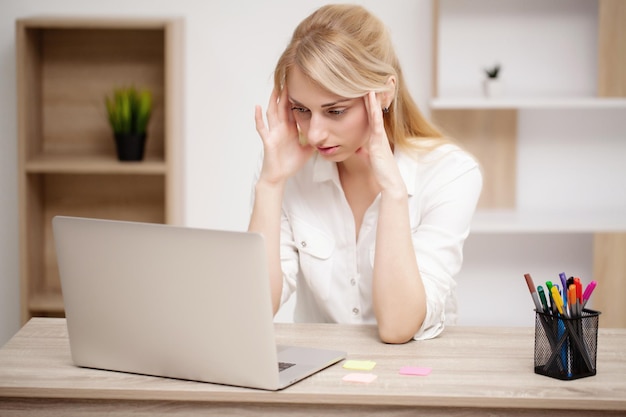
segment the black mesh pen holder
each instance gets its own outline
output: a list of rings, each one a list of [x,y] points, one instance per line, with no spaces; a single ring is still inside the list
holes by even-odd
[[[579,317],[569,318],[559,315],[536,312],[535,331],[534,363],[535,373],[562,380],[571,380],[596,375],[597,340],[599,316],[600,312],[584,309]]]

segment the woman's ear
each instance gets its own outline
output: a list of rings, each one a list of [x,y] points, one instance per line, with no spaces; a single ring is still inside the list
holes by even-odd
[[[396,88],[396,77],[392,75],[388,79],[386,83],[386,87],[385,91],[381,95],[381,103],[384,108],[390,108],[392,103],[395,98]]]

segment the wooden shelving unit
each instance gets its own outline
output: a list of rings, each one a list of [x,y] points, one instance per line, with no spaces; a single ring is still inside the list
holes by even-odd
[[[584,97],[572,97],[568,98],[492,98],[488,99],[482,98],[467,98],[435,99],[431,100],[430,107],[434,110],[463,109],[540,109],[544,110],[555,109],[586,109],[590,110],[597,109],[626,109],[626,98],[606,98]]]
[[[64,312],[52,237],[51,220],[56,214],[162,223],[182,223],[182,167],[183,23],[181,19],[95,18],[32,17],[17,20],[16,27],[20,219],[21,289],[22,322],[33,316],[61,316]],[[145,159],[140,162],[118,162],[103,100],[114,88],[131,85],[152,90],[154,111],[149,125]]]
[[[626,218],[623,213],[588,212],[582,213],[552,213],[540,212],[526,213],[518,211],[516,197],[518,111],[526,109],[548,111],[554,109],[603,111],[626,108],[626,4],[619,0],[598,0],[594,3],[574,2],[516,2],[512,1],[467,3],[460,0],[434,0],[433,93],[431,112],[434,121],[471,151],[480,160],[484,174],[484,189],[473,225],[474,232],[494,234],[545,233],[557,234],[582,232],[592,234],[594,239],[594,278],[602,281],[596,292],[594,306],[603,312],[601,325],[626,327],[626,308],[620,300],[626,288],[622,279],[626,266]],[[441,19],[444,11],[453,15],[447,24],[458,25],[479,24],[482,28],[491,27],[493,32],[482,40],[497,42],[513,28],[503,27],[497,13],[506,16],[531,16],[529,20],[517,27],[525,36],[540,22],[556,23],[542,14],[560,17],[572,15],[575,24],[581,24],[575,14],[589,12],[586,16],[595,16],[597,32],[589,31],[590,36],[583,42],[593,46],[593,40],[597,37],[597,79],[593,94],[586,96],[578,94],[579,82],[571,82],[571,90],[565,94],[523,94],[487,99],[479,95],[462,94],[458,96],[447,94],[456,88],[467,92],[472,88],[446,85],[446,93],[441,95],[444,72],[447,76],[462,69],[448,65],[457,58],[470,59],[490,46],[483,43],[472,53],[457,45],[453,50],[442,51]],[[541,55],[549,61],[538,60],[536,56],[519,58],[522,53],[536,53],[537,45],[527,43],[523,49],[513,45],[499,46],[499,51],[509,53],[508,57],[518,63],[529,62],[541,63],[530,70],[553,71],[552,79],[559,81],[559,52]],[[441,70],[441,52],[446,52],[448,68]],[[541,83],[538,74],[517,74]],[[469,34],[468,26],[463,26],[463,30],[455,32]],[[576,43],[569,51],[580,52]],[[495,5],[499,9],[495,14],[490,7]]]

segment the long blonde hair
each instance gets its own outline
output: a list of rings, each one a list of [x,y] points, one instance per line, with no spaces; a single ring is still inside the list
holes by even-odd
[[[294,31],[291,41],[279,59],[274,74],[275,88],[280,92],[284,86],[290,69],[296,66],[311,80],[330,92],[339,96],[349,98],[362,97],[371,91],[384,92],[388,90],[387,82],[392,76],[396,79],[394,97],[388,112],[384,114],[385,129],[391,145],[411,149],[430,149],[446,141],[440,131],[425,119],[407,90],[402,72],[387,29],[381,21],[361,6],[345,4],[324,5],[301,22]]]

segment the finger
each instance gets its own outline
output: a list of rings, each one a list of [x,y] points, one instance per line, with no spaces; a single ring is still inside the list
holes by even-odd
[[[265,137],[267,133],[267,128],[264,121],[262,113],[262,109],[261,106],[257,105],[256,107],[255,105],[255,126],[257,131],[263,140],[264,140]]]
[[[371,97],[370,97],[372,92],[368,92],[363,98],[364,104],[365,102],[366,111],[368,115],[368,121],[370,117],[371,107],[370,101]]]
[[[289,110],[290,106],[288,98],[287,89],[284,85],[278,100],[278,115],[281,120],[287,120],[289,117]]]
[[[266,113],[267,121],[268,119],[268,124],[270,128],[278,122],[277,109],[278,111],[278,93],[275,87],[272,91],[269,101],[268,106]]]
[[[378,137],[384,133],[384,127],[382,111],[381,104],[375,92],[372,91],[367,94],[367,100],[368,116],[372,134]]]

